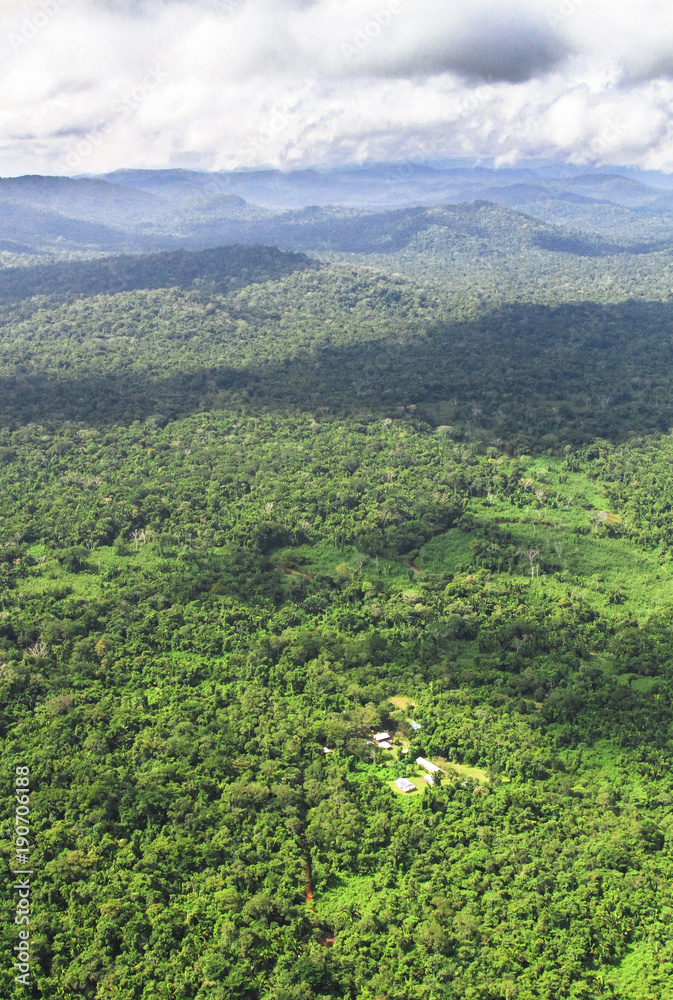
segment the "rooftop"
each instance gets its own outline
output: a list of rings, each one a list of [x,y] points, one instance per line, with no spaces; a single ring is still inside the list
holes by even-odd
[[[432,774],[437,774],[441,773],[441,769],[438,766],[422,757],[416,758],[416,763],[421,767],[427,771]]]

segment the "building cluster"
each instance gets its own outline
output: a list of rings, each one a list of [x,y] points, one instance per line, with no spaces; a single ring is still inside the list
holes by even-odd
[[[429,786],[433,786],[441,774],[441,769],[430,761],[422,757],[416,757],[416,763],[427,772],[424,776],[424,780]],[[393,739],[390,733],[383,731],[373,735],[369,742],[382,749],[387,750],[393,750]],[[396,787],[405,794],[416,790],[415,784],[407,778],[398,778],[395,782]],[[422,728],[420,723],[415,720],[408,720],[411,729],[417,732]],[[405,755],[409,753],[408,747],[403,747],[400,753]]]
[[[442,771],[438,766],[422,757],[416,757],[416,763],[427,772],[424,776],[425,782],[430,786],[435,785],[435,780],[439,781]],[[414,791],[416,787],[408,778],[398,778],[394,783],[402,793],[408,793]]]
[[[377,746],[382,749],[391,750],[393,747],[392,738],[390,734],[386,732],[382,732],[373,735],[372,739]]]
[[[431,761],[419,756],[415,759],[415,763],[427,773],[423,777],[425,782],[431,787],[440,782],[443,773],[442,769]],[[372,735],[371,739],[366,741],[369,745],[373,745],[384,750],[393,750],[393,737],[389,732],[383,731]],[[408,778],[400,777],[393,782],[399,790],[406,794],[416,790],[416,785]],[[417,731],[421,730],[421,724],[415,720],[407,720],[412,730]],[[408,755],[409,747],[401,747],[400,755]],[[324,746],[323,753],[328,754],[334,751]],[[462,781],[461,785],[466,785],[467,781]],[[479,786],[476,791],[484,791]]]

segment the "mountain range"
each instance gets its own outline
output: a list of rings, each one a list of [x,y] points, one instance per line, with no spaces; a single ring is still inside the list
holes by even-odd
[[[558,176],[523,168],[454,167],[443,169],[407,164],[383,164],[358,169],[211,173],[183,170],[125,170],[99,177],[74,178],[31,176],[0,179],[0,251],[7,265],[14,255],[72,255],[166,250],[175,248],[200,249],[231,243],[266,243],[293,250],[367,254],[400,249],[423,233],[441,231],[452,246],[466,237],[498,236],[508,229],[514,242],[531,242],[543,248],[593,254],[663,250],[673,242],[673,194],[657,176],[658,186],[621,174],[590,172]],[[489,224],[484,228],[484,201],[501,210],[489,209]]]

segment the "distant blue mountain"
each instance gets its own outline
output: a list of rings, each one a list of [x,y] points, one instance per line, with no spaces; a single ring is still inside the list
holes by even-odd
[[[287,249],[368,254],[410,246],[420,233],[437,226],[448,232],[460,232],[459,216],[447,210],[452,206],[488,202],[538,220],[541,245],[592,248],[591,252],[611,252],[613,247],[668,247],[673,236],[673,191],[667,188],[662,174],[660,187],[624,173],[546,165],[500,168],[460,164],[431,165],[408,162],[291,171],[261,170],[210,173],[190,170],[122,170],[99,177],[72,178],[33,176],[0,179],[0,252],[6,254],[117,253],[204,248],[236,243],[263,243]],[[502,243],[503,231],[529,226],[518,213],[491,217]],[[444,215],[431,214],[444,206]]]

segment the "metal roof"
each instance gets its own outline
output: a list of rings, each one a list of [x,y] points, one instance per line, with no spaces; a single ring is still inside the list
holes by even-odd
[[[433,774],[437,773],[441,773],[441,769],[433,763],[421,757],[416,758],[416,763],[427,771]]]

